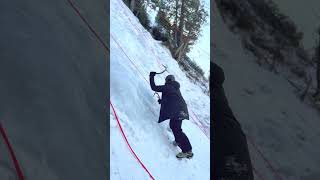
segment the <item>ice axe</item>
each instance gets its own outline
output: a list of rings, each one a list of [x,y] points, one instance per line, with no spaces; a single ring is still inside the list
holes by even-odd
[[[165,69],[162,71],[158,73],[156,71],[156,74],[162,74],[167,71],[167,66],[166,66],[162,64],[162,65]],[[153,94],[158,96],[158,101],[160,103],[159,101],[161,101],[161,97],[160,97],[159,93],[156,92]]]
[[[167,66],[163,65],[162,65],[165,69],[162,71],[158,73],[155,74],[162,74],[167,71]]]
[[[153,94],[158,96],[158,99],[160,99],[160,95],[156,92]]]
[[[159,94],[159,93],[156,92],[153,94],[158,96],[158,103],[161,104],[161,98]]]

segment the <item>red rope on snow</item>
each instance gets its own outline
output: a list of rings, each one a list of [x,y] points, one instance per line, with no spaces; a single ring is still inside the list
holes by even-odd
[[[206,135],[208,139],[210,139],[209,135],[207,135],[206,131],[201,127],[197,124],[196,120],[195,120],[196,118],[197,119],[199,123],[199,121],[197,117],[193,111],[192,110],[190,111],[194,114],[193,115],[195,118],[194,121],[197,127],[198,126],[202,132]],[[160,69],[161,67],[160,59],[154,51],[152,47],[148,45],[149,47],[149,48],[156,58],[156,61],[159,67]],[[129,18],[129,17],[128,15],[128,19],[131,25],[138,31],[143,35],[144,39],[148,40],[147,39],[144,33],[140,31],[139,30],[131,21]],[[122,49],[120,45],[119,45],[120,44],[116,42],[120,48]],[[130,59],[127,55],[126,56]],[[168,69],[167,72],[169,72]],[[138,69],[137,66],[136,68]],[[124,50],[123,51],[124,53]]]
[[[111,102],[110,100],[110,104],[116,119],[118,125],[120,129],[121,133],[124,138],[127,145],[132,153],[136,159],[147,173],[149,174],[150,178],[154,180],[154,178],[145,166],[138,157],[129,143],[123,130],[118,117],[116,113],[115,109],[112,103]]]
[[[267,162],[269,168],[277,175],[280,180],[282,180],[282,178],[281,177],[273,167],[270,162],[266,159],[262,152],[257,148],[255,144],[250,141],[251,145],[252,143],[253,145],[257,151],[264,160],[266,162]],[[147,82],[148,82],[144,77],[142,74],[133,62],[128,56],[117,41],[113,38],[120,48],[124,53],[127,57],[132,63],[142,76]],[[258,171],[253,167],[253,170],[257,176],[261,179],[264,179]],[[194,121],[195,123],[208,138],[211,139],[208,136],[201,127],[200,128],[196,121]],[[155,55],[157,58],[156,60],[160,68],[160,66],[159,57],[156,55]],[[129,19],[130,24],[136,29],[138,30],[138,28],[134,25],[133,24]],[[197,118],[195,119],[198,119],[194,112],[192,112],[193,116]],[[155,54],[152,48],[149,46],[153,54]],[[146,38],[144,34],[145,33],[139,32],[143,34],[144,38]]]
[[[144,169],[149,175],[151,178],[152,179],[154,180],[154,178],[145,166],[138,157],[132,148],[128,141],[120,123],[119,119],[117,115],[114,107],[110,100],[110,104],[112,108],[112,109],[117,121],[119,127],[124,138],[126,142],[126,143],[130,149],[134,156],[138,161]],[[88,27],[91,31],[96,37],[100,43],[101,43],[106,50],[110,52],[109,48],[108,47],[100,37],[94,29],[88,22],[81,14],[80,12],[75,6],[72,2],[71,0],[67,0],[71,6],[78,15]],[[24,179],[19,179],[22,180]]]
[[[113,34],[110,34],[111,37],[121,50],[133,65],[137,70],[142,77],[146,82],[148,85],[149,83],[147,79],[146,79],[135,63],[134,63],[121,46],[120,43],[118,43],[116,39],[111,35]],[[205,130],[198,125],[196,120],[193,119],[195,118],[192,118],[195,125],[203,132],[206,137],[210,140],[210,138],[205,132]],[[194,116],[196,115],[194,114],[193,114]]]
[[[71,0],[67,0],[70,5],[82,20],[88,27],[91,31],[96,37],[98,40],[103,46],[106,50],[110,52],[109,48],[100,37],[96,31],[94,29],[88,22],[81,14],[80,11],[79,11]]]
[[[268,165],[271,170],[277,175],[280,180],[282,180],[282,178],[281,177],[273,167],[271,164],[265,157],[260,150],[256,147],[255,148],[257,151]],[[198,125],[197,121],[200,122],[194,112],[191,109],[191,112],[195,118],[195,119],[193,118],[194,121],[196,126],[198,126],[203,133],[208,137],[209,140],[210,138],[207,134],[203,129],[203,128]],[[151,47],[149,45],[149,47],[154,55],[159,59],[156,59],[157,62],[160,67],[159,57],[155,54],[155,53]],[[260,173],[258,173],[258,171],[253,167],[254,172],[256,172],[257,176],[261,179],[263,179]],[[138,30],[138,29],[135,25],[134,26],[130,20],[129,21],[134,28]],[[141,32],[143,35],[146,40],[145,34]],[[120,46],[118,43],[117,44]],[[127,55],[126,56],[129,58]]]
[[[12,147],[6,134],[5,130],[0,122],[0,130],[1,136],[2,136],[9,151],[10,155],[11,158],[14,164],[17,175],[19,179],[20,180],[25,180],[25,179],[20,166],[18,161],[14,153],[14,151]]]
[[[253,146],[255,149],[267,164],[270,170],[271,169],[273,171],[274,175],[276,175],[279,180],[283,180],[283,179],[271,164],[271,163],[263,154],[259,149],[252,139],[250,138],[252,137],[247,136],[249,141]]]
[[[135,64],[129,57],[118,42],[115,39],[111,34],[112,39],[114,39],[114,40],[118,46],[123,52],[125,55],[130,61],[138,71],[144,80],[148,83],[148,81],[143,75],[140,71],[139,69]],[[149,45],[149,47],[154,55],[155,55],[156,59],[157,62],[159,67],[161,67],[159,60],[159,58],[155,53],[151,47]],[[261,179],[264,180],[263,176],[253,167],[253,170],[256,175]],[[199,127],[202,132],[210,139],[210,138],[200,126],[198,125],[196,120],[195,119],[194,121],[195,125]],[[129,18],[128,19],[129,21],[132,26],[138,31],[139,31],[137,27],[134,25],[133,24]],[[195,118],[196,119],[199,121],[197,117],[193,111],[191,110],[192,113]],[[145,34],[140,31],[140,32],[144,37],[146,40]],[[270,163],[269,162],[269,166],[274,170]],[[112,105],[110,101],[111,107]],[[266,160],[264,157],[263,158]],[[130,148],[130,145],[129,146]]]
[[[264,160],[268,165],[271,170],[277,175],[280,180],[282,180],[282,178],[281,177],[273,167],[271,164],[265,157],[262,153],[255,145],[255,144],[250,141],[254,146],[257,151]],[[144,77],[141,72],[140,72],[138,68],[128,56],[117,41],[113,38],[114,40],[127,57],[132,63],[142,76],[142,77],[148,82]],[[156,60],[160,68],[160,66],[159,57],[158,57],[150,46],[149,47],[154,55],[157,57]],[[260,179],[264,179],[263,178],[259,172],[253,167],[253,170]],[[204,134],[210,139],[209,137],[205,132],[197,123],[194,119],[195,125],[197,125]],[[133,24],[129,19],[130,24],[137,30],[139,29],[134,25]],[[195,118],[199,121],[197,117],[193,111],[191,110],[192,113]],[[145,40],[146,38],[144,34],[145,33],[140,32],[144,36]]]
[[[131,63],[137,70],[142,77],[147,83],[148,84],[149,84],[148,80],[144,77],[143,73],[141,72],[137,66],[133,61],[132,59],[131,61],[131,59],[124,50],[114,37],[113,37],[111,33],[110,34],[111,37],[121,50],[124,54],[129,60]]]
[[[195,122],[196,126],[198,126],[201,131],[206,135],[209,140],[210,140],[210,135],[208,135],[206,130],[203,126],[201,122],[197,117],[194,112],[190,109],[191,112],[193,116],[193,119],[192,117],[194,124]]]

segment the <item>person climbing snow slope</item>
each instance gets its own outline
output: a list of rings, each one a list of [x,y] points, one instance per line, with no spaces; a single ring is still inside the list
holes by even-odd
[[[168,75],[165,79],[165,84],[159,86],[155,85],[154,78],[157,72],[150,72],[150,83],[152,91],[161,92],[163,97],[157,101],[161,104],[160,113],[158,124],[168,119],[171,119],[169,124],[174,136],[175,140],[173,143],[175,146],[179,146],[182,151],[175,156],[178,158],[190,158],[193,156],[192,147],[188,138],[182,130],[181,125],[182,127],[182,121],[189,118],[189,116],[186,102],[182,96],[180,90],[180,85],[175,79],[173,75]]]

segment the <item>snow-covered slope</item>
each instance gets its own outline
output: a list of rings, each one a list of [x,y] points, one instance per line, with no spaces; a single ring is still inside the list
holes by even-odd
[[[236,115],[248,137],[252,161],[255,168],[255,179],[278,179],[270,168],[268,168],[268,163],[264,161],[262,157],[251,143],[252,141],[261,150],[263,154],[283,179],[298,180],[306,180],[319,179],[320,175],[319,167],[320,165],[319,151],[320,147],[320,128],[319,113],[298,100],[292,88],[285,79],[262,68],[255,63],[254,57],[244,51],[239,35],[231,33],[224,23],[220,15],[215,3],[213,3],[213,8],[214,18],[211,22],[213,23],[213,37],[215,46],[214,55],[214,61],[221,65],[225,71],[226,76],[225,89],[231,105]],[[260,173],[262,178],[257,175]]]
[[[152,38],[148,31],[144,29],[121,0],[111,0],[110,15],[111,15],[110,46],[111,51],[110,58],[111,80],[110,89],[111,101],[115,108],[121,124],[130,144],[139,158],[148,169],[155,179],[162,179],[167,180],[171,179],[180,180],[209,179],[210,173],[210,148],[209,144],[210,108],[209,97],[203,93],[201,89],[190,81],[180,69],[176,61],[171,58],[170,52],[157,41]],[[182,127],[184,131],[188,136],[193,147],[194,157],[190,160],[176,160],[175,154],[180,150],[171,144],[173,137],[168,125],[168,120],[160,124],[157,123],[160,105],[157,102],[157,97],[151,89],[148,80],[150,71],[155,71],[159,72],[163,70],[162,64],[168,66],[169,73],[174,75],[181,85],[181,92],[187,102],[191,119],[190,121],[184,121]],[[135,179],[140,180],[149,178],[147,173],[133,156],[125,142],[122,136],[113,113],[110,113],[111,149],[110,153],[111,179]],[[163,84],[165,76],[169,74],[156,75],[156,84]]]

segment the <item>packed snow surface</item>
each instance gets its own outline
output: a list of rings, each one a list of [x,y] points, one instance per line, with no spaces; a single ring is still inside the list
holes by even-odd
[[[125,5],[121,0],[111,0],[110,11],[111,18],[110,43],[110,69],[111,73],[110,82],[110,93],[111,101],[115,107],[121,124],[130,144],[137,155],[154,177],[156,179],[171,180],[169,179],[180,180],[210,179],[210,148],[209,144],[210,108],[210,98],[202,92],[201,88],[191,82],[181,70],[176,62],[171,56],[169,50],[162,45],[159,41],[154,40],[150,34],[141,25],[138,20]],[[188,105],[190,117],[190,120],[183,121],[182,129],[189,138],[193,148],[194,156],[192,159],[185,159],[179,160],[174,156],[181,150],[172,145],[173,137],[172,133],[169,127],[169,120],[159,124],[157,123],[159,114],[160,106],[157,101],[157,97],[151,89],[149,83],[149,72],[154,71],[161,72],[164,68],[162,65],[168,66],[168,72],[160,75],[156,75],[155,80],[157,85],[164,85],[164,79],[167,74],[173,74],[181,86],[180,90]],[[133,156],[123,138],[114,115],[111,110],[110,115],[110,128],[111,144],[110,159],[111,179],[134,179],[141,180],[150,178],[147,173]]]

